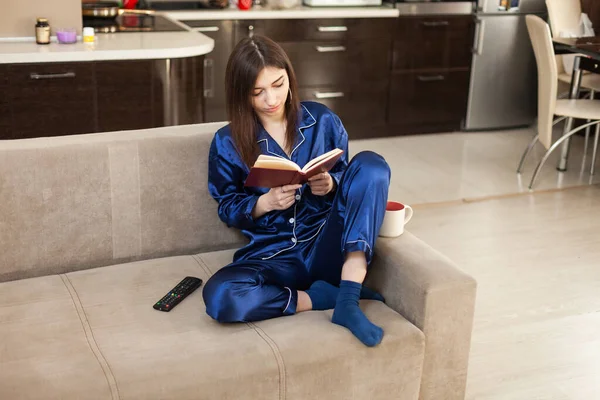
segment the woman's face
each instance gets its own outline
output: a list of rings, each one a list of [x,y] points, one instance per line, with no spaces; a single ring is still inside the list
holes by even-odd
[[[275,118],[282,117],[285,111],[285,106],[289,91],[289,80],[288,75],[285,69],[281,69],[274,67],[265,67],[259,74],[251,94],[252,104],[254,110],[259,117]]]

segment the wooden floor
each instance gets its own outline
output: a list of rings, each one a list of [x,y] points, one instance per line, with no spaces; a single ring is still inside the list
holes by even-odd
[[[545,399],[593,400],[600,399],[600,186],[587,186],[556,191],[506,196],[477,201],[461,201],[444,204],[423,204],[415,207],[415,216],[409,225],[410,231],[452,259],[462,268],[476,278],[479,284],[466,399],[522,400]]]

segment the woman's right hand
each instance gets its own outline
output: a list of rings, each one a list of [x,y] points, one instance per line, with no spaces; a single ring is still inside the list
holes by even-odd
[[[302,187],[299,183],[294,185],[286,185],[278,187],[271,188],[264,196],[265,200],[265,208],[268,212],[275,210],[285,210],[289,208],[294,204],[295,200],[296,190]]]
[[[303,186],[298,184],[296,185],[288,185],[272,188],[266,193],[260,196],[252,212],[252,217],[255,219],[259,218],[269,212],[275,210],[283,210],[287,209],[293,205],[295,200],[295,191]]]

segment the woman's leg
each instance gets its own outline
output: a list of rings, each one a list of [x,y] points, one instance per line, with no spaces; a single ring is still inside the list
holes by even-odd
[[[307,264],[312,280],[324,280],[334,285],[340,284],[332,321],[349,329],[366,345],[373,346],[379,343],[383,336],[383,331],[367,319],[358,306],[362,284],[373,255],[373,249],[384,217],[391,174],[389,166],[382,157],[375,153],[367,151],[356,155],[350,163],[340,182],[329,218],[310,253]]]
[[[308,287],[308,276],[303,268],[299,264],[285,260],[246,260],[233,263],[217,271],[207,282],[203,290],[203,298],[206,305],[206,313],[218,322],[247,322],[263,320],[292,314],[305,310],[307,306],[305,293],[299,293],[296,288]]]

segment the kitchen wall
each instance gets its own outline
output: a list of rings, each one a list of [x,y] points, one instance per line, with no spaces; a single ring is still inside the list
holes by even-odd
[[[52,31],[51,31],[54,36],[54,28],[65,27],[75,27],[80,35],[82,29],[81,0],[0,0],[0,37],[35,37],[35,31],[34,27],[38,16],[48,18]]]

